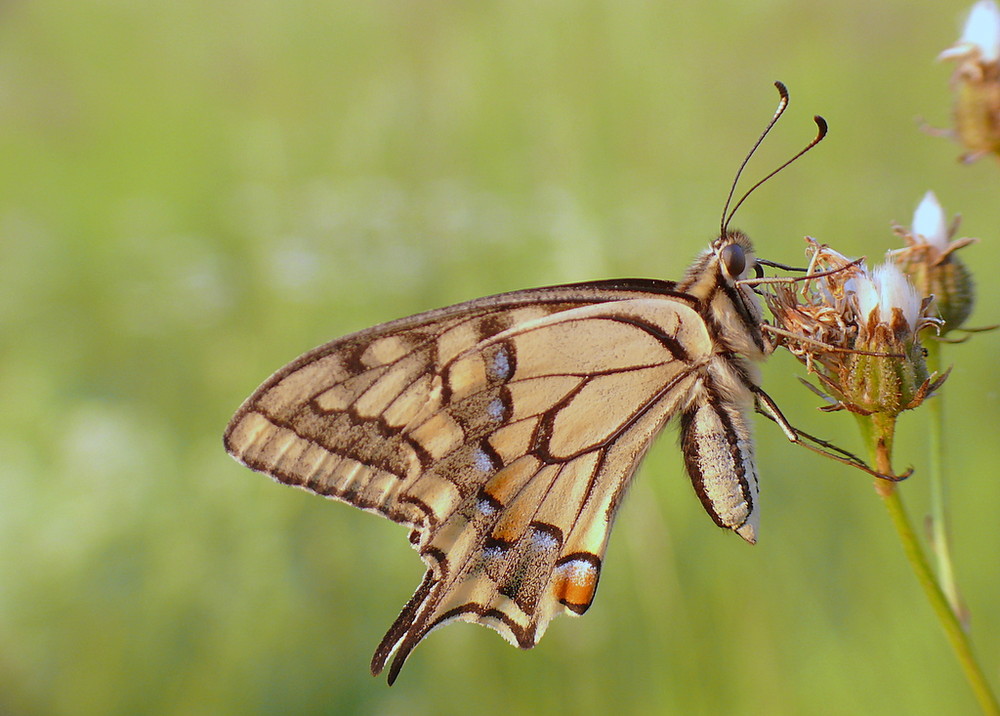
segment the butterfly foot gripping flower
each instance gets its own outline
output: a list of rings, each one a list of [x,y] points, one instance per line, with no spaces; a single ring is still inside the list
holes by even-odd
[[[919,335],[922,329],[937,325],[940,321],[930,315],[930,299],[922,299],[900,270],[894,264],[885,264],[869,272],[864,266],[808,238],[811,258],[806,280],[776,286],[766,297],[783,345],[808,367],[834,402],[827,410],[845,409],[860,415],[880,414],[893,418],[903,411],[914,408],[943,383],[945,377],[928,374]]]
[[[894,232],[905,240],[907,246],[891,253],[894,262],[910,280],[921,295],[933,298],[932,309],[941,320],[939,333],[942,337],[949,331],[960,328],[971,312],[974,301],[974,285],[970,271],[956,254],[957,250],[977,241],[973,238],[953,239],[959,224],[958,216],[948,227],[945,214],[933,192],[928,191],[914,213],[912,228],[908,230],[898,225],[894,226]]]
[[[954,136],[968,151],[960,158],[965,162],[971,162],[989,153],[1000,155],[1000,12],[994,0],[980,0],[972,8],[961,37],[955,44],[940,53],[939,59],[959,62],[950,80],[954,94]]]

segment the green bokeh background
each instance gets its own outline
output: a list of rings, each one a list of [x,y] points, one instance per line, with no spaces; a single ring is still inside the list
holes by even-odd
[[[488,630],[463,624],[436,632],[416,651],[392,690],[366,672],[370,653],[423,574],[402,527],[254,475],[224,455],[220,435],[232,411],[270,372],[316,344],[381,321],[503,290],[615,276],[676,277],[713,235],[736,166],[773,110],[775,78],[792,90],[791,108],[748,172],[758,178],[813,136],[812,113],[825,114],[832,131],[822,147],[755,194],[736,221],[773,261],[801,262],[805,233],[873,260],[895,245],[888,222],[905,222],[928,187],[981,243],[964,251],[981,284],[974,325],[998,321],[1000,169],[992,159],[961,167],[956,144],[918,131],[916,117],[947,125],[949,68],[933,60],[959,33],[964,4],[740,2],[262,2],[75,2],[36,0],[0,3],[0,271],[0,712],[15,714],[495,713],[890,714],[969,713],[975,704],[866,476],[790,445],[771,424],[758,424],[763,518],[760,543],[753,549],[706,518],[684,474],[671,429],[652,450],[618,519],[595,604],[584,619],[559,618],[532,652],[513,649]],[[945,352],[954,369],[946,388],[956,563],[982,661],[994,683],[1000,682],[998,336],[989,334]],[[765,385],[794,423],[861,451],[850,418],[818,414],[791,357],[777,354],[764,369]],[[926,512],[926,414],[904,415],[896,459],[917,469],[903,490],[917,520]]]

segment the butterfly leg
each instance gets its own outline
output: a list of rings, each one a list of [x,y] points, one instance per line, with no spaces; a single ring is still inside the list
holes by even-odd
[[[788,440],[834,460],[857,468],[877,478],[893,482],[900,482],[911,475],[914,469],[910,468],[900,475],[884,474],[873,469],[862,459],[847,451],[833,444],[809,434],[791,425],[782,413],[772,398],[758,386],[752,386],[752,390],[755,396],[756,411],[776,423],[784,433]]]

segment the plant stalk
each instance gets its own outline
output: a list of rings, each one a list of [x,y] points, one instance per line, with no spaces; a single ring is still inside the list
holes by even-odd
[[[931,511],[930,537],[937,567],[938,581],[953,611],[964,628],[968,630],[968,613],[959,593],[951,553],[950,532],[948,516],[947,491],[944,469],[946,445],[944,439],[944,394],[940,392],[928,401],[929,433],[929,480]],[[932,339],[924,342],[927,349],[926,363],[930,374],[939,374],[941,367],[941,342]]]
[[[901,499],[897,483],[877,479],[875,486],[877,493],[882,497],[911,566],[950,642],[984,714],[991,716],[1000,716],[1000,706],[973,652],[968,636],[936,579]],[[869,446],[872,460],[876,470],[885,474],[892,474],[891,454],[895,425],[895,417],[877,413],[866,417],[859,416],[859,423]]]

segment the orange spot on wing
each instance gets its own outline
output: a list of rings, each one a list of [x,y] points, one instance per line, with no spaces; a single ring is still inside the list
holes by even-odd
[[[595,597],[599,576],[599,566],[588,560],[578,559],[572,559],[559,566],[558,575],[554,584],[554,593],[559,602],[578,614],[583,614],[589,607]]]

